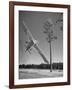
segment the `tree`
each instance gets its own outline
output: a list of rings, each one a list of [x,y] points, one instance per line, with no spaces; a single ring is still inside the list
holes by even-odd
[[[57,18],[55,24],[55,25],[60,24],[60,30],[63,31],[63,13],[57,13]]]
[[[49,44],[50,48],[50,72],[52,72],[52,46],[51,45],[53,40],[58,39],[56,38],[58,37],[54,36],[54,32],[53,31],[54,25],[51,19],[48,19],[44,24],[43,26],[45,30],[44,31],[43,33],[47,35],[46,39]]]

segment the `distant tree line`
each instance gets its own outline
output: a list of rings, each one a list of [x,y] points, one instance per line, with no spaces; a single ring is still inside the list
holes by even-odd
[[[50,64],[42,64],[44,63],[38,65],[34,64],[26,64],[28,65],[23,64],[19,65],[19,68],[22,69],[50,69]],[[63,70],[63,63],[53,63],[52,66],[53,71],[54,70],[59,69],[59,70]]]

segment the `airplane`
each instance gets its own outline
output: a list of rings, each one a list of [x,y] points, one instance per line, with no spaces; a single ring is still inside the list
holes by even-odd
[[[42,58],[44,62],[45,62],[49,64],[49,62],[44,55],[41,50],[38,46],[38,44],[39,42],[33,38],[33,36],[28,28],[24,22],[23,21],[24,31],[28,39],[28,41],[26,41],[26,48],[25,52],[27,52],[28,51],[31,55],[31,52],[30,52],[33,46],[35,48]]]
[[[30,50],[31,52],[32,48],[32,46],[33,48],[35,44],[36,46],[37,42],[35,39],[34,41],[32,40],[28,42],[26,41],[27,46],[26,44],[26,48],[25,52],[27,51],[31,54]]]
[[[24,42],[26,43],[26,48],[25,52],[27,52],[28,51],[31,55],[31,52],[30,52],[32,49],[32,47],[35,47],[33,46],[38,44],[38,41],[34,39],[31,33],[25,23],[23,21],[24,31],[28,38],[28,41]]]

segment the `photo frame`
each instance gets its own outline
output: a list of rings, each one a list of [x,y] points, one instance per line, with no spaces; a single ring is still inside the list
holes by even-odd
[[[9,87],[10,89],[15,88],[23,88],[38,87],[53,86],[70,85],[70,5],[58,4],[37,3],[26,2],[22,2],[10,1],[9,4]],[[52,42],[52,40],[56,39],[58,38],[57,42]],[[54,35],[54,34],[58,36],[57,37],[55,36]],[[23,46],[26,44],[28,46]],[[32,47],[32,48],[29,47],[33,46]],[[48,53],[47,51],[48,48]],[[47,38],[47,42],[46,40]],[[27,41],[28,40],[30,41]]]

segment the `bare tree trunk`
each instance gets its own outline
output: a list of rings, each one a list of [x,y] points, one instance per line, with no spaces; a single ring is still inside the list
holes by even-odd
[[[51,46],[51,40],[50,42],[50,72],[52,72],[52,57]]]

